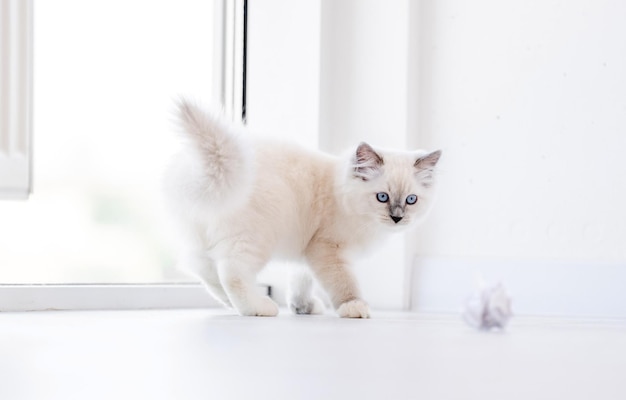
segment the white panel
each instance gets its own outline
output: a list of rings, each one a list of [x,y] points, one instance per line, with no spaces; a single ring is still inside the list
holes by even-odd
[[[444,147],[439,201],[422,235],[414,242],[422,255],[437,257],[494,257],[498,258],[626,263],[626,157],[626,73],[626,3],[619,1],[478,1],[425,1],[421,10],[422,56],[420,84],[422,95],[419,128],[428,145]]]
[[[407,145],[409,58],[410,2],[402,0],[387,1],[373,0],[360,0],[340,1],[324,0],[322,4],[321,59],[320,88],[320,147],[324,150],[337,154],[364,141],[383,147],[405,149]],[[408,259],[412,258],[412,251],[406,244],[405,235],[391,237],[357,264],[355,272],[361,284],[364,298],[377,309],[401,309],[406,306]]]
[[[538,260],[484,259],[429,257],[420,257],[415,260],[413,279],[412,311],[459,313],[467,298],[477,290],[481,280],[489,284],[502,283],[512,297],[512,307],[515,315],[532,315],[605,318],[626,318],[626,293],[623,286],[626,281],[626,270],[620,263]]]
[[[491,281],[502,279],[513,293],[514,310],[519,313],[626,317],[623,283],[626,279],[626,160],[623,155],[626,144],[626,33],[626,3],[619,1],[489,1],[433,0],[419,3],[419,113],[414,122],[427,146],[443,147],[439,200],[420,235],[413,242],[420,255],[413,278],[413,307],[418,310],[457,311],[480,275]]]
[[[322,6],[320,129],[320,143],[323,150],[338,153],[365,140],[382,147],[402,148],[406,147],[407,98],[409,23],[409,2],[402,0],[385,1],[375,0],[350,0],[340,1],[324,0]]]
[[[299,1],[277,0],[265,0],[260,2],[251,1],[248,6],[248,43],[247,122],[254,132],[267,135],[289,139],[310,147],[316,147],[318,138],[319,79],[320,0]]]
[[[30,165],[31,97],[32,24],[32,1],[2,0],[0,4],[0,69],[0,197],[25,197],[30,191]]]

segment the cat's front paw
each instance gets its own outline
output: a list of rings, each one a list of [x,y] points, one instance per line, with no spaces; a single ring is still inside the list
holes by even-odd
[[[343,318],[370,318],[369,307],[364,301],[357,299],[342,303],[337,310],[338,315]]]

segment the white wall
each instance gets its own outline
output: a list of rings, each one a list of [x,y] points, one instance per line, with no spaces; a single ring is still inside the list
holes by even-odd
[[[319,82],[320,4],[319,0],[311,0],[294,3],[286,0],[264,0],[260,2],[248,2],[248,42],[247,123],[250,128],[260,134],[278,137],[294,141],[309,147],[317,147],[319,124]]]
[[[457,311],[479,275],[491,281],[501,278],[513,293],[515,312],[626,316],[626,245],[626,213],[621,209],[626,199],[626,162],[620,156],[626,144],[626,59],[626,3],[615,1],[527,1],[393,0],[320,0],[300,2],[274,1],[250,4],[249,122],[252,127],[280,133],[336,154],[361,139],[389,147],[442,148],[439,200],[427,222],[407,240],[395,238],[357,270],[367,299],[378,308],[402,308],[411,287],[412,307],[417,310]],[[262,22],[271,34],[255,33]],[[272,6],[262,12],[260,4]]]
[[[364,140],[376,145],[399,148],[406,147],[407,96],[409,21],[407,13],[410,4],[404,0],[383,1],[377,0],[323,0],[322,5],[321,51],[320,144],[325,151],[340,152]]]
[[[464,286],[470,290],[474,274],[484,274],[486,279],[509,278],[505,283],[514,288],[519,312],[626,316],[626,211],[626,161],[623,156],[626,144],[626,3],[619,1],[479,1],[433,0],[421,2],[419,13],[420,52],[418,125],[424,145],[444,148],[439,202],[415,245],[420,255],[415,276],[415,306],[419,309],[450,309],[452,305],[441,298],[457,298]],[[424,293],[434,293],[433,284],[439,288],[439,300]],[[622,306],[608,303],[610,296]]]

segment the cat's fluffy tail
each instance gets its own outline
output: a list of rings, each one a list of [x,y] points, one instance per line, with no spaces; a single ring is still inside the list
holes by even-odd
[[[176,201],[175,205],[192,211],[200,209],[209,213],[221,213],[235,207],[247,198],[252,186],[253,158],[252,148],[243,135],[243,128],[227,123],[219,114],[206,111],[189,100],[181,99],[177,105],[177,119],[184,138],[184,150],[174,161],[166,176],[166,189]]]

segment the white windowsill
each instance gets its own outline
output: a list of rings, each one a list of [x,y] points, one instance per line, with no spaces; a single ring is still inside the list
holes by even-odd
[[[200,284],[192,283],[182,284],[99,284],[87,285],[80,284],[58,285],[0,285],[0,311],[86,310],[158,309],[219,307],[218,302],[213,299]]]

